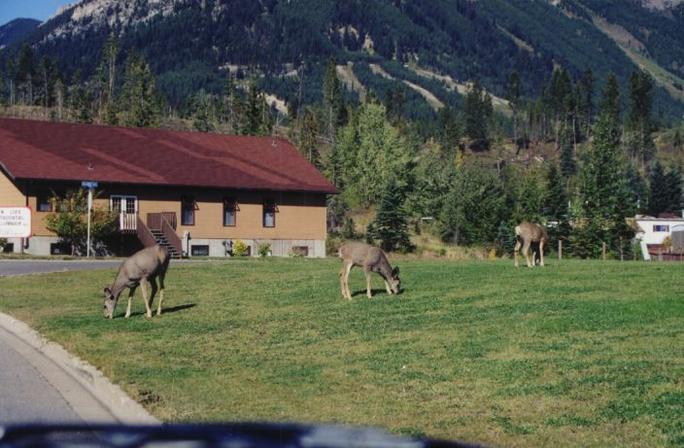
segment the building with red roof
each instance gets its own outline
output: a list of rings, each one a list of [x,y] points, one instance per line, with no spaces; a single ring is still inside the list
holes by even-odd
[[[97,183],[95,206],[108,209],[118,214],[123,253],[138,247],[159,242],[167,245],[173,254],[225,256],[234,242],[241,239],[255,254],[258,244],[270,243],[273,255],[303,254],[310,256],[324,256],[326,233],[326,195],[335,193],[335,188],[285,138],[237,136],[152,129],[140,129],[2,118],[0,122],[0,207],[29,207],[32,215],[31,235],[22,241],[10,240],[10,250],[39,254],[58,253],[64,249],[57,237],[46,228],[45,217],[52,212],[50,198],[80,187],[84,181]]]

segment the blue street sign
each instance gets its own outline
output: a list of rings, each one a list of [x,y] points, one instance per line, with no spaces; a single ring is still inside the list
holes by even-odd
[[[88,181],[82,181],[81,186],[84,188],[90,189],[94,189],[98,187],[98,182]]]

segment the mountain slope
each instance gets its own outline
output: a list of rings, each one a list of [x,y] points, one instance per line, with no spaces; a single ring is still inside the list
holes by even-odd
[[[41,22],[33,19],[19,18],[9,22],[4,25],[0,26],[0,49],[6,46],[22,41],[26,36],[35,31]]]
[[[684,4],[676,5],[649,0],[645,9],[641,0],[478,0],[341,0],[138,0],[127,2],[113,0],[84,0],[48,20],[27,39],[39,53],[56,57],[67,74],[80,69],[85,76],[94,73],[103,43],[111,32],[120,36],[121,58],[133,48],[147,57],[158,76],[160,87],[174,104],[201,87],[218,91],[225,72],[220,68],[237,67],[238,72],[258,68],[268,89],[293,104],[300,82],[288,73],[305,62],[304,102],[319,98],[323,64],[333,56],[341,66],[353,61],[353,73],[367,89],[382,90],[405,87],[413,101],[430,101],[432,106],[459,103],[457,91],[433,78],[416,75],[416,67],[463,84],[477,77],[492,94],[502,97],[507,77],[513,70],[520,73],[525,95],[535,96],[557,65],[576,75],[590,67],[600,82],[613,71],[624,85],[637,64],[615,39],[598,27],[592,17],[597,17],[628,30],[644,44],[643,56],[654,66],[680,77],[684,67],[684,33],[677,32],[684,18]],[[664,89],[659,93],[661,113],[673,117],[684,113],[684,104]],[[371,63],[382,67],[392,75],[390,79],[370,70]],[[423,113],[428,114],[430,107],[426,102]]]

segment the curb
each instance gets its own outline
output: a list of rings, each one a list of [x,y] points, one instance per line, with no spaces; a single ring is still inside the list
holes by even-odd
[[[70,354],[59,344],[49,341],[22,321],[0,312],[0,337],[4,340],[38,370],[41,375],[61,394],[79,416],[88,423],[160,424],[161,422],[144,409],[141,405],[133,400],[118,386],[113,384],[98,370],[88,363]]]

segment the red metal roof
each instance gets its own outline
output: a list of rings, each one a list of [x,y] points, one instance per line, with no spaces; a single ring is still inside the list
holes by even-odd
[[[0,118],[0,165],[15,179],[84,181],[194,187],[335,193],[335,188],[289,142],[281,138],[226,135],[153,129],[129,128]]]

